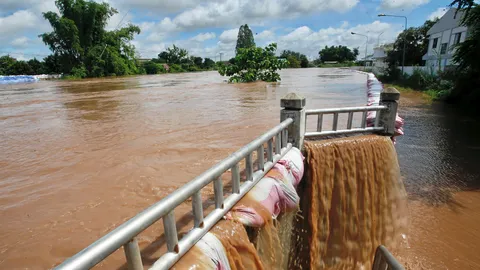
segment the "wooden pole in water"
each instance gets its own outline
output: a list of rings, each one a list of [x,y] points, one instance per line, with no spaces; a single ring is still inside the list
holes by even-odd
[[[304,97],[295,93],[289,93],[280,100],[280,104],[282,108],[280,118],[281,118],[281,122],[289,118],[293,118],[293,122],[288,128],[288,135],[287,142],[291,144],[301,150],[303,146],[305,131],[306,120],[305,107],[306,101]]]
[[[379,126],[384,127],[384,129],[380,134],[385,135],[393,136],[395,132],[395,124],[398,106],[398,101],[400,97],[400,92],[392,87],[390,87],[383,90],[380,95],[380,100],[379,105],[383,105],[387,106],[387,110],[382,110],[377,113],[378,120]]]

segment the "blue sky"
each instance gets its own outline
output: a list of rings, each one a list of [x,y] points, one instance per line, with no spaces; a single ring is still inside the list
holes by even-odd
[[[451,0],[222,0],[106,0],[120,12],[110,19],[108,29],[115,29],[117,25],[132,23],[140,26],[143,32],[136,37],[133,43],[136,47],[139,55],[144,58],[151,58],[173,44],[188,49],[191,54],[218,59],[221,52],[225,59],[233,56],[239,25],[247,23],[252,28],[257,45],[263,46],[272,42],[277,42],[280,51],[286,49],[302,52],[312,59],[317,58],[319,49],[327,45],[345,45],[352,48],[359,47],[363,53],[367,38],[360,36],[351,36],[351,31],[369,36],[368,49],[370,53],[376,44],[392,42],[405,25],[402,18],[376,17],[380,13],[408,16],[408,26],[417,26],[423,24],[426,19],[443,15]],[[0,55],[9,54],[19,59],[42,58],[50,53],[48,49],[37,36],[41,33],[52,30],[40,13],[51,10],[57,11],[53,0],[0,0]]]

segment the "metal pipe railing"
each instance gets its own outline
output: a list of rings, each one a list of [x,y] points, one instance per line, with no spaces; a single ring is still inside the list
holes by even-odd
[[[376,251],[372,268],[372,270],[405,270],[405,269],[395,258],[388,250],[385,246],[381,245],[379,246],[378,246]]]
[[[384,127],[379,127],[379,117],[376,117],[374,127],[366,127],[366,122],[367,112],[372,111],[376,111],[378,115],[378,113],[383,110],[387,110],[389,108],[384,105],[377,106],[368,106],[354,107],[338,108],[324,109],[306,110],[305,114],[307,119],[307,115],[317,115],[317,132],[306,132],[305,135],[306,138],[310,138],[322,136],[345,134],[359,133],[364,132],[379,132],[384,131]],[[332,130],[328,131],[323,130],[323,124],[324,114],[333,114]],[[343,113],[348,113],[347,128],[339,130],[338,129],[339,114]],[[356,112],[362,112],[361,127],[357,128],[352,128],[354,113]]]
[[[189,249],[245,195],[273,166],[287,152],[291,149],[292,145],[281,143],[288,140],[281,140],[281,133],[293,123],[293,119],[289,118],[265,133],[183,186],[135,216],[61,264],[55,269],[87,269],[91,268],[103,260],[119,248],[129,243],[140,233],[153,224],[163,218],[168,252],[155,265],[170,267]],[[192,206],[194,213],[195,227],[179,241],[176,226],[174,209],[192,196]],[[204,218],[200,207],[201,201],[198,194],[201,189],[214,181],[216,209]],[[257,151],[264,143],[268,143],[267,156],[267,161],[264,165],[264,169],[253,172],[253,166],[251,158],[252,152]],[[223,200],[223,185],[220,179],[221,175],[232,168],[233,194]],[[246,166],[247,182],[240,186],[239,163],[242,159],[246,159]],[[128,247],[128,257],[137,258],[131,251],[139,249]],[[273,140],[274,136],[276,143],[275,156],[273,152]]]

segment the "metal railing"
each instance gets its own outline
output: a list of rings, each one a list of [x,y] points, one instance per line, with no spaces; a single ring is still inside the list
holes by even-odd
[[[155,262],[151,269],[167,269],[172,266],[198,241],[254,186],[259,182],[262,178],[292,147],[292,143],[287,143],[289,135],[288,128],[293,122],[292,118],[288,118],[275,127],[237,151],[225,159],[150,207],[138,214],[55,268],[56,269],[90,269],[123,246],[126,257],[128,268],[136,270],[143,269],[143,265],[139,247],[135,237],[156,222],[163,218],[164,232],[168,251]],[[192,198],[192,208],[194,219],[194,228],[178,240],[175,216],[175,208],[189,199]],[[204,217],[201,193],[202,188],[213,182],[214,188],[215,209]],[[232,179],[232,194],[224,198],[221,175],[231,169]],[[245,159],[245,181],[241,184],[240,168],[239,163]],[[258,158],[256,171],[254,169],[253,154],[256,150]],[[267,146],[267,157],[265,162],[265,142]]]
[[[372,270],[403,270],[405,269],[395,258],[388,250],[385,246],[381,245],[377,247],[377,248],[372,268]]]
[[[310,110],[306,110],[306,119],[308,119],[308,115],[317,115],[317,128],[316,132],[306,132],[304,137],[309,138],[323,136],[345,134],[365,132],[379,132],[384,130],[385,127],[379,126],[379,117],[375,117],[375,122],[373,127],[366,127],[367,113],[370,111],[376,111],[378,116],[380,111],[389,109],[384,105],[380,105],[378,106],[348,107],[344,108],[320,109]],[[333,114],[333,121],[331,130],[323,130],[323,116],[327,114]],[[338,123],[339,115],[343,113],[348,113],[347,125],[346,129],[338,130]],[[354,113],[361,112],[362,114],[360,127],[352,128]]]

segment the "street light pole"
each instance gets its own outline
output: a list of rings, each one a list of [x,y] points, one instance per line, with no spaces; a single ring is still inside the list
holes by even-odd
[[[366,35],[361,34],[353,32],[350,33],[353,35],[357,35],[361,36],[366,37],[365,53],[365,55],[364,62],[365,60],[364,66],[364,70],[366,70],[367,62],[367,52],[368,40],[368,36]]]
[[[391,17],[404,18],[405,20],[405,34],[403,48],[402,66],[402,76],[404,73],[405,60],[406,46],[407,40],[406,36],[406,32],[407,28],[408,20],[406,16],[391,15],[383,14],[378,14],[378,17]]]
[[[378,35],[377,40],[377,47],[381,46],[380,45],[380,36],[385,32],[382,32]]]

